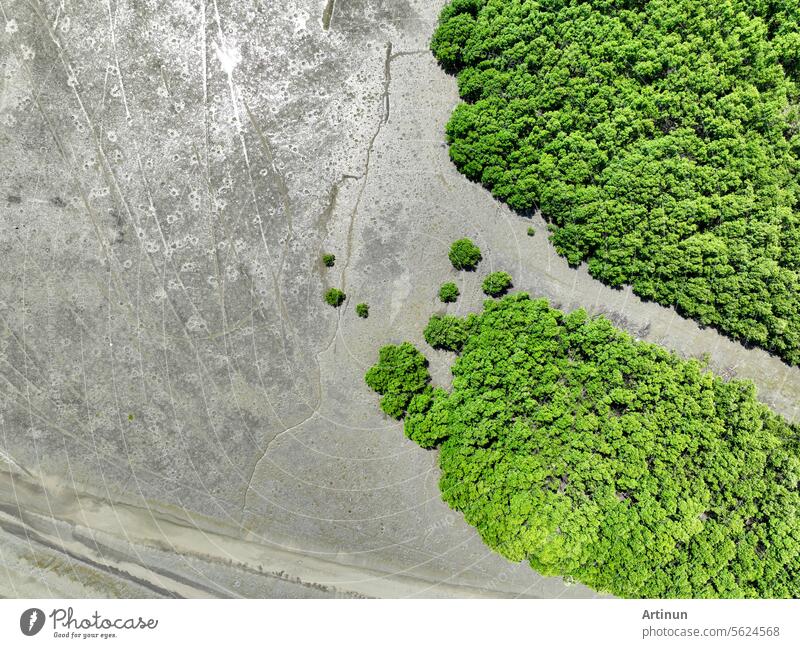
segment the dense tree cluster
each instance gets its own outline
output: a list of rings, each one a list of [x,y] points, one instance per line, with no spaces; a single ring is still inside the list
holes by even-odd
[[[489,273],[482,282],[482,289],[485,294],[491,296],[499,296],[508,291],[508,289],[512,287],[512,277],[508,273],[501,271]]]
[[[460,294],[459,290],[456,284],[452,282],[448,282],[441,285],[438,295],[440,300],[444,303],[451,303],[456,301]]]
[[[752,383],[717,378],[698,361],[681,359],[658,346],[635,341],[602,317],[589,318],[583,310],[565,314],[522,293],[486,302],[482,313],[463,320],[434,316],[426,332],[448,330],[445,347],[461,349],[453,368],[452,392],[431,387],[423,356],[409,343],[382,348],[379,363],[367,373],[367,383],[383,395],[382,407],[392,416],[405,416],[405,433],[425,448],[440,445],[442,497],[476,527],[488,545],[513,561],[527,560],[541,574],[570,576],[594,588],[627,597],[800,597],[800,470],[798,430],[758,401]]]
[[[737,339],[763,347],[800,364],[800,244],[797,81],[800,74],[800,3],[791,0],[455,0],[444,8],[431,45],[442,66],[458,74],[459,91],[465,102],[456,108],[446,128],[452,160],[467,177],[482,183],[516,210],[540,210],[551,226],[553,244],[573,265],[586,261],[592,275],[613,286],[630,284],[638,295],[668,305]]]
[[[482,259],[481,250],[468,238],[462,238],[452,243],[448,256],[454,268],[458,270],[474,270]]]

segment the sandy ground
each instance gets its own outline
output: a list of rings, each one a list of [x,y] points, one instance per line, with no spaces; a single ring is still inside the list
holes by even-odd
[[[0,26],[0,253],[6,262],[0,295],[0,469],[0,596],[596,596],[589,589],[542,576],[489,552],[473,529],[439,500],[437,458],[404,438],[400,424],[383,416],[362,378],[382,344],[410,339],[428,354],[436,383],[447,385],[450,355],[425,346],[421,329],[433,312],[465,312],[481,308],[481,274],[498,268],[511,272],[516,287],[563,306],[607,313],[621,327],[691,357],[708,353],[714,370],[754,380],[761,399],[792,420],[797,417],[800,372],[759,350],[747,349],[630,293],[606,288],[555,255],[540,218],[529,222],[505,208],[451,167],[443,139],[444,125],[458,99],[454,79],[441,72],[426,47],[442,2],[357,0],[264,2],[108,0],[1,0]],[[445,255],[453,238],[474,237],[485,255],[480,273],[458,274]],[[463,297],[445,308],[435,297],[440,283],[456,280]],[[329,286],[343,287],[349,300],[337,311],[321,302]],[[319,259],[322,250],[337,254],[336,267],[326,270]],[[354,304],[369,302],[370,318],[356,318]]]

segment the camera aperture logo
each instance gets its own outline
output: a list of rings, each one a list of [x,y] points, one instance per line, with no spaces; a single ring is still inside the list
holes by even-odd
[[[20,617],[20,629],[25,636],[34,636],[44,628],[48,616],[52,625],[53,634],[54,638],[87,639],[106,639],[115,638],[125,631],[152,630],[158,626],[159,620],[137,616],[118,618],[107,617],[96,611],[92,615],[85,617],[76,616],[73,607],[67,608],[56,608],[46,615],[40,608],[31,608],[24,611]]]
[[[23,634],[27,636],[34,636],[41,630],[45,622],[45,614],[41,609],[35,608],[31,608],[24,611],[20,617],[20,628]]]

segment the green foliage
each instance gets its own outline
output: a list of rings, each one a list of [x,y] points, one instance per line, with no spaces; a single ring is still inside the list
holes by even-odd
[[[355,310],[357,315],[362,318],[367,318],[369,314],[369,307],[367,303],[360,303],[355,306]]]
[[[459,351],[471,333],[476,321],[475,315],[470,315],[466,319],[450,315],[433,315],[424,331],[425,340],[434,348],[455,351]]]
[[[474,270],[482,258],[480,249],[468,238],[464,238],[454,241],[448,255],[454,268],[458,270]]]
[[[333,307],[339,307],[345,300],[346,296],[344,292],[339,289],[335,288],[331,288],[326,292],[324,296],[325,302],[329,305]]]
[[[499,296],[505,293],[512,285],[512,277],[506,272],[499,271],[488,274],[484,279],[482,285],[482,289],[484,293],[490,296]]]
[[[550,222],[552,243],[573,265],[586,261],[591,275],[613,286],[630,284],[639,296],[677,307],[679,311],[744,342],[759,345],[793,363],[800,363],[800,163],[800,122],[797,105],[800,68],[800,6],[796,1],[752,0],[457,0],[445,6],[430,47],[443,66],[458,73],[459,91],[465,102],[456,108],[446,128],[451,158],[462,172],[519,211],[539,209]]]
[[[429,384],[430,377],[425,357],[410,343],[406,342],[400,345],[386,345],[379,351],[379,362],[366,373],[365,379],[368,386],[383,396],[380,404],[383,411],[394,419],[403,417],[413,398],[417,395],[431,391]],[[413,413],[420,410],[419,401]]]
[[[441,285],[439,292],[439,298],[442,302],[447,303],[455,302],[460,294],[459,290],[456,284],[451,282],[448,282]]]
[[[325,253],[322,257],[323,264],[327,267],[333,267],[335,263],[335,254]]]
[[[442,388],[428,389],[418,393],[411,399],[404,421],[404,429],[406,436],[424,448],[434,448],[447,438],[449,431],[448,425],[449,417],[447,406],[447,394]]]
[[[530,238],[531,237],[535,236],[536,232],[535,228],[534,228],[530,226],[527,229],[527,234]]]
[[[602,317],[590,318],[581,310],[567,315],[521,293],[485,302],[484,311],[471,319],[454,365],[452,392],[431,389],[421,375],[422,359],[410,364],[412,386],[401,390],[407,397],[406,434],[426,448],[440,444],[441,490],[444,499],[478,529],[485,543],[512,561],[526,560],[540,573],[576,579],[596,589],[627,597],[800,597],[800,491],[799,428],[786,422],[758,401],[752,383],[717,378],[699,361],[681,359],[656,345],[635,341]],[[382,350],[381,361],[367,375],[393,367],[392,380],[402,382],[400,363],[386,361]]]

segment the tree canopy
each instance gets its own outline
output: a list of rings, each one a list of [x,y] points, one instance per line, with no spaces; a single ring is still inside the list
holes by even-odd
[[[365,377],[367,384],[375,391],[382,395],[381,408],[386,414],[394,418],[400,418],[404,416],[406,409],[414,395],[429,389],[428,384],[430,377],[427,367],[427,359],[411,344],[406,342],[400,345],[389,345],[382,348],[379,353],[379,362],[368,371]]]
[[[456,107],[446,128],[451,158],[464,175],[485,185],[499,198],[520,211],[539,209],[551,226],[553,244],[573,265],[586,261],[591,275],[613,286],[631,285],[636,295],[678,308],[680,312],[746,343],[757,344],[796,365],[800,360],[800,266],[798,80],[800,69],[800,3],[794,0],[453,0],[444,8],[430,47],[443,66],[456,74],[463,103]]]
[[[503,271],[497,271],[489,274],[485,277],[482,283],[482,289],[485,294],[491,296],[499,296],[505,293],[512,285],[512,279],[511,275]]]
[[[463,238],[453,242],[448,255],[453,267],[458,270],[474,270],[478,264],[482,259],[481,250],[468,238]]]
[[[433,315],[424,331],[425,340],[434,348],[455,351],[459,351],[470,334],[475,321],[474,315],[463,318],[451,315]]]
[[[325,292],[324,298],[326,303],[331,306],[335,308],[339,307],[345,301],[346,297],[345,293],[341,290],[336,288],[331,288]]]
[[[441,285],[438,295],[440,300],[444,303],[451,303],[456,301],[460,294],[459,290],[456,284],[452,282],[448,282]]]
[[[483,312],[464,319],[434,316],[428,327],[460,332],[444,346],[461,350],[453,366],[452,391],[432,387],[422,354],[409,343],[382,348],[379,363],[367,372],[367,383],[383,396],[382,407],[392,416],[405,416],[404,427],[407,436],[426,448],[440,446],[441,490],[444,500],[475,526],[487,545],[513,561],[527,560],[541,574],[569,576],[596,589],[627,597],[800,597],[800,470],[798,429],[758,401],[752,383],[718,378],[698,360],[685,360],[653,344],[636,341],[602,317],[591,318],[581,309],[568,315],[522,293],[497,300],[486,300]]]

